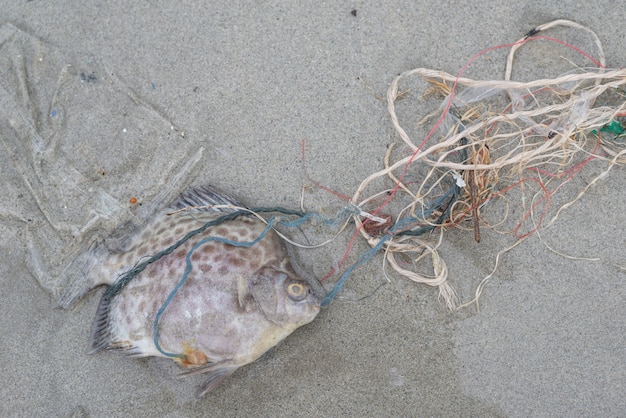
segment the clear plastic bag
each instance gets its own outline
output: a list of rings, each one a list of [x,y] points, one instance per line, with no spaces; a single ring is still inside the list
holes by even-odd
[[[2,145],[0,181],[3,198],[0,204],[3,233],[16,238],[3,250],[23,252],[29,269],[43,287],[56,295],[59,278],[70,263],[96,241],[102,241],[123,225],[126,232],[139,225],[184,187],[197,170],[204,149],[193,141],[183,138],[170,121],[133,92],[103,63],[87,55],[66,56],[57,49],[9,24],[0,27],[0,136]],[[124,243],[114,238],[107,243],[111,247],[120,246]],[[130,197],[138,198],[139,204],[130,204]]]

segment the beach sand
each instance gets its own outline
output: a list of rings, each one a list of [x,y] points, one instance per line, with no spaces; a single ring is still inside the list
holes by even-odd
[[[0,1],[2,80],[2,223],[0,227],[0,346],[1,364],[0,416],[530,416],[625,416],[626,314],[625,170],[617,166],[553,224],[505,255],[480,301],[480,313],[473,307],[452,314],[437,302],[437,290],[389,273],[391,282],[374,291],[385,279],[382,253],[353,272],[343,294],[361,301],[335,300],[310,324],[298,330],[260,360],[241,369],[204,398],[193,397],[203,376],[177,379],[178,367],[165,359],[131,359],[110,351],[88,356],[90,326],[102,289],[88,296],[70,311],[57,308],[55,275],[63,270],[63,262],[81,245],[68,238],[77,234],[104,234],[124,219],[142,219],[190,184],[212,184],[252,206],[299,208],[302,186],[310,186],[304,198],[307,209],[332,214],[345,202],[311,184],[302,167],[302,141],[306,146],[306,165],[310,178],[342,194],[351,196],[364,178],[380,169],[387,144],[400,141],[390,122],[383,96],[395,75],[419,66],[456,74],[474,54],[491,46],[513,42],[537,25],[560,17],[575,20],[595,30],[604,44],[608,67],[623,67],[626,56],[622,15],[613,11],[615,2],[581,3],[577,1],[502,2],[488,1],[447,6],[435,1],[347,2],[179,2],[158,6],[117,1],[79,4],[75,2]],[[447,263],[451,282],[467,301],[477,283],[492,270],[495,254],[512,240],[485,230],[479,245],[468,231],[447,231],[440,253]],[[296,262],[310,275],[322,277],[343,254],[350,234],[321,249],[297,251]],[[513,76],[522,80],[556,75],[551,63],[560,61],[547,42],[531,48]],[[501,79],[506,51],[495,51],[468,69],[468,77]],[[593,177],[583,175],[552,204],[566,203]],[[417,119],[432,110],[431,104],[414,103]],[[565,254],[598,260],[573,260],[549,251],[545,244]],[[368,248],[358,239],[351,260]],[[66,230],[55,236],[53,224]]]

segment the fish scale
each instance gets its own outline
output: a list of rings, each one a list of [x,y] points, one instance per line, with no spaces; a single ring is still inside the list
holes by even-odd
[[[102,285],[111,287],[102,297],[93,325],[92,340],[93,352],[109,349],[121,350],[135,357],[155,356],[171,358],[189,370],[186,374],[208,373],[209,378],[199,392],[206,393],[240,367],[255,360],[299,327],[313,320],[319,311],[320,299],[312,290],[308,282],[294,272],[282,239],[261,221],[252,216],[238,216],[194,233],[220,216],[233,213],[233,209],[214,209],[214,205],[244,206],[234,199],[208,186],[187,191],[171,207],[186,210],[160,213],[138,233],[124,252],[112,254],[97,248],[92,249],[92,257],[99,258],[99,262],[85,263],[93,267],[82,285],[70,282],[61,300],[62,306],[68,306],[92,288]],[[191,263],[191,268],[186,274],[187,258]],[[132,270],[147,261],[145,268]],[[230,245],[242,242],[250,247]]]

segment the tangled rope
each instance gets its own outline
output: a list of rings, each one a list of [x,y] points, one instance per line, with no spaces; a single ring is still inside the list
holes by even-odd
[[[453,311],[477,302],[484,286],[495,272],[500,256],[537,231],[547,214],[551,199],[558,190],[591,161],[602,161],[607,168],[588,183],[573,201],[562,206],[548,225],[554,222],[561,210],[569,206],[615,165],[626,163],[626,146],[622,140],[626,118],[626,70],[607,70],[601,41],[593,31],[577,23],[565,20],[557,20],[537,27],[517,42],[488,49],[474,56],[456,76],[439,71],[419,68],[399,74],[387,91],[387,104],[392,124],[410,153],[392,161],[393,147],[389,147],[384,159],[384,168],[363,180],[350,202],[358,207],[367,208],[384,196],[384,201],[370,210],[373,215],[384,216],[383,208],[404,202],[393,218],[389,214],[386,225],[373,228],[371,220],[354,215],[357,230],[371,246],[385,251],[386,261],[396,272],[416,282],[438,287],[441,302]],[[454,227],[473,230],[474,239],[480,243],[480,228],[486,228],[515,235],[516,243],[497,254],[494,270],[477,286],[473,300],[462,303],[453,287],[449,284],[446,264],[437,251],[445,230]],[[555,78],[520,82],[511,80],[514,55],[521,46],[538,39],[561,43],[590,59],[596,68],[575,68],[570,72]],[[400,90],[401,83],[416,75],[433,85],[424,92],[425,96],[440,95],[445,97],[439,108],[419,122],[419,127],[436,120],[422,141],[415,143],[402,125],[396,112],[396,103],[408,93]],[[472,62],[492,49],[510,47],[503,80],[475,80],[461,76]],[[557,25],[584,30],[592,35],[598,50],[598,58],[594,59],[576,47],[538,34]],[[391,178],[393,187],[365,198],[361,197],[377,178]],[[503,209],[489,211],[500,215],[498,220],[484,215],[481,210],[488,203],[505,202]],[[523,209],[511,227],[506,228],[510,209],[517,204]],[[417,267],[429,256],[432,274],[419,273]],[[434,243],[422,233],[439,227],[439,239]]]

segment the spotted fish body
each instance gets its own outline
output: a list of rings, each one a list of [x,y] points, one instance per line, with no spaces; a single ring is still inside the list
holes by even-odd
[[[243,215],[208,228],[184,242],[171,253],[149,264],[113,296],[102,298],[93,326],[92,339],[93,353],[105,349],[120,349],[136,357],[157,356],[172,358],[189,371],[185,374],[209,373],[209,379],[200,391],[203,395],[241,366],[254,361],[299,327],[313,320],[319,311],[319,300],[308,283],[294,272],[282,241],[276,233],[255,217]],[[242,206],[235,200],[209,187],[204,187],[184,193],[173,207],[182,210],[170,214],[166,211],[154,219],[132,240],[124,252],[107,255],[102,264],[93,268],[88,287],[103,285],[116,286],[116,281],[138,263],[149,259],[175,244],[188,234],[231,210],[210,208],[185,210],[197,206],[222,204]],[[62,305],[67,305],[80,296],[73,285],[62,299]],[[222,240],[250,243],[259,240],[249,247],[229,245]],[[173,291],[183,278],[189,261],[191,269],[178,290]],[[155,322],[158,333],[155,341]],[[156,322],[160,308],[162,313]]]

